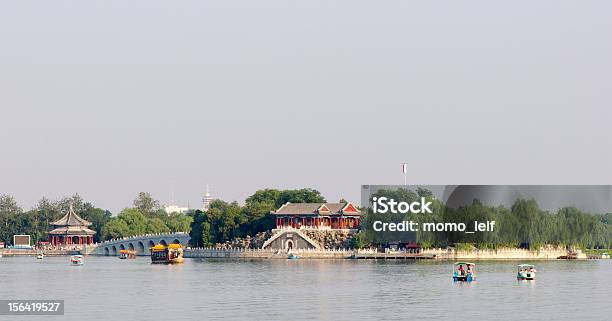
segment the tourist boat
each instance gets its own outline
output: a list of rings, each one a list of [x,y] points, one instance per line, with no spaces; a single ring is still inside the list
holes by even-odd
[[[299,256],[296,255],[292,253],[291,253],[289,254],[288,255],[288,259],[299,259]]]
[[[522,264],[517,266],[517,279],[520,280],[534,280],[537,272],[534,265],[528,264]]]
[[[135,251],[131,250],[120,250],[119,258],[122,259],[134,259],[136,258],[136,254]]]
[[[456,262],[453,266],[453,281],[466,281],[468,282],[476,280],[476,269],[474,263],[466,262]]]
[[[70,264],[74,266],[78,266],[83,265],[83,263],[84,259],[82,255],[72,255],[70,259]]]
[[[173,244],[167,245],[159,244],[151,247],[151,259],[152,263],[165,264],[170,264],[183,263],[184,259],[183,254],[183,247],[179,244]]]

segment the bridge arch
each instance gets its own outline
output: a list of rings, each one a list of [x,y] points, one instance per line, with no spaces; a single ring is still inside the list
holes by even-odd
[[[134,250],[139,255],[149,255],[150,251],[149,248],[159,244],[166,245],[175,244],[188,245],[191,241],[188,233],[184,232],[177,232],[175,233],[167,233],[142,235],[117,239],[113,239],[99,243],[94,244],[95,248],[94,252],[91,254],[100,255],[104,255],[115,256],[119,254],[119,250],[123,250],[127,249]]]
[[[144,245],[142,241],[137,242],[136,253],[138,255],[143,255],[145,254],[145,250]]]

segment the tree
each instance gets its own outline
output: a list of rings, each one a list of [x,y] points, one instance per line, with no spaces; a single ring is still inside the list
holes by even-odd
[[[161,219],[157,218],[151,218],[153,219],[148,219],[145,224],[145,232],[148,233],[167,233],[172,231],[168,228],[168,227]]]
[[[213,231],[212,230],[212,224],[208,212],[204,212],[197,210],[194,215],[193,220],[191,224],[191,229],[190,233],[191,241],[192,245],[196,247],[205,247],[213,245],[212,238]]]
[[[133,206],[146,216],[151,216],[157,211],[161,209],[160,203],[152,197],[150,193],[146,192],[140,192],[137,197],[133,202]]]
[[[15,200],[12,196],[5,194],[0,194],[0,239],[5,242],[8,243],[12,242],[12,236],[17,233],[18,227],[18,214],[22,213],[22,209],[18,206]]]
[[[275,203],[277,208],[288,202],[295,203],[323,203],[327,200],[322,196],[320,192],[314,189],[308,188],[302,188],[304,189],[290,190],[284,190],[280,192],[280,196]]]
[[[240,224],[244,222],[241,209],[237,202],[228,203],[221,200],[214,200],[210,205],[210,207],[207,213],[208,220],[211,225],[211,242],[218,243],[225,242],[237,237],[241,236],[239,228]]]
[[[102,229],[103,239],[107,240],[111,239],[120,238],[125,236],[129,234],[129,227],[125,221],[117,218],[113,218],[106,223]]]
[[[165,216],[165,224],[170,231],[175,232],[184,232],[189,231],[193,218],[189,216],[183,214],[177,213],[172,213],[172,214]]]
[[[111,212],[107,210],[104,210],[100,208],[96,208],[92,206],[93,207],[87,207],[84,212],[79,213],[82,218],[87,220],[92,223],[91,228],[97,232],[94,236],[94,241],[99,243],[102,239],[102,229],[105,224],[111,219]]]

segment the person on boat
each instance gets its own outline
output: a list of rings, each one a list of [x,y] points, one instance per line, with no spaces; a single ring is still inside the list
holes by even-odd
[[[471,269],[471,265],[468,264],[467,267],[467,274],[470,274],[472,272]]]
[[[465,271],[463,267],[463,265],[459,265],[458,272],[459,270],[459,275],[462,276],[464,275]]]

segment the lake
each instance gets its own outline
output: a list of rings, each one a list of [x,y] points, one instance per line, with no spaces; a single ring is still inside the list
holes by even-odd
[[[612,313],[612,260],[515,262],[511,261],[478,261],[478,281],[470,283],[452,283],[450,261],[296,260],[249,260],[187,259],[183,265],[153,265],[144,257],[133,260],[120,260],[115,257],[100,257],[88,256],[83,266],[69,266],[69,257],[47,257],[41,262],[32,257],[0,257],[0,299],[65,299],[65,316],[0,316],[0,320],[221,320],[305,320],[314,318],[328,320],[384,320],[401,319],[434,320],[610,320]],[[520,263],[535,263],[539,272],[536,281],[516,281],[516,265]]]

